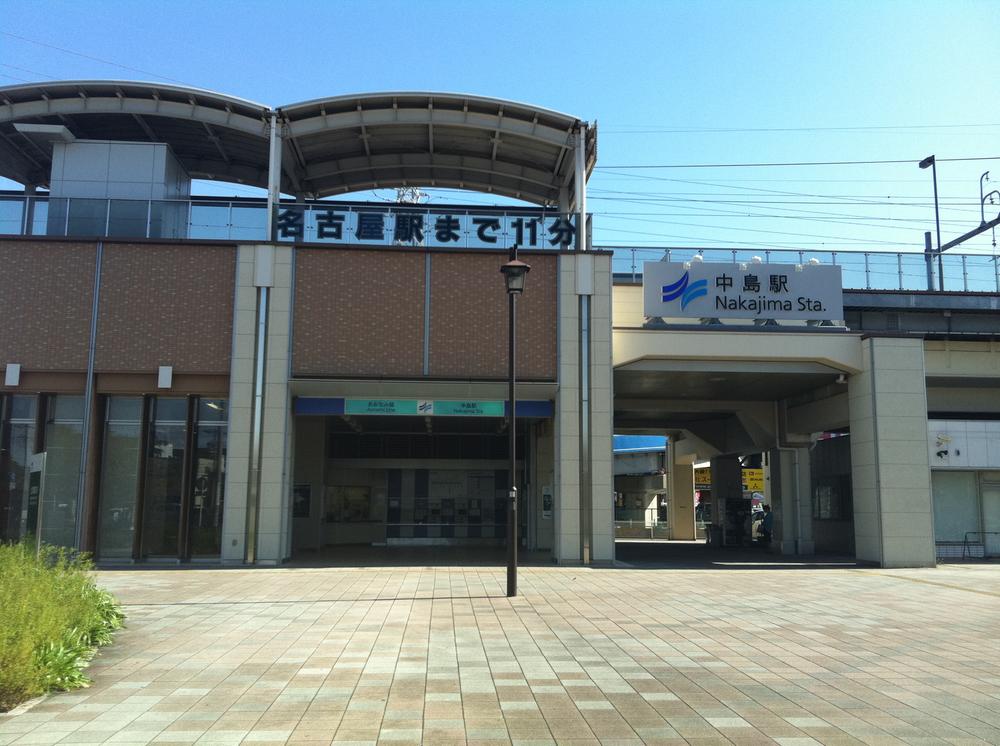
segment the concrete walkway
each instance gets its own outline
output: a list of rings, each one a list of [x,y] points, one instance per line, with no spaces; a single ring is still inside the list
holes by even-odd
[[[521,597],[505,599],[502,567],[324,569],[138,570],[100,573],[100,581],[128,606],[128,628],[91,664],[92,688],[53,696],[21,715],[0,716],[0,743],[296,743],[749,744],[933,744],[1000,743],[1000,565],[893,571],[854,568],[790,569],[597,569],[534,567],[521,570]]]

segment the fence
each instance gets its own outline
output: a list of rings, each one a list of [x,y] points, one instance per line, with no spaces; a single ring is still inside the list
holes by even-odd
[[[63,198],[0,193],[0,235],[91,236],[202,239],[258,241],[266,238],[266,202],[253,199],[135,200]],[[278,236],[286,240],[350,243],[361,228],[361,213],[398,211],[426,216],[426,238],[420,245],[466,248],[505,248],[516,241],[523,248],[561,248],[550,234],[565,216],[536,210],[483,208],[370,205],[328,201],[300,203],[282,203],[282,210],[294,219],[295,234]],[[707,249],[676,247],[645,248],[600,244],[594,248],[613,251],[613,270],[616,275],[641,282],[643,262],[665,261],[685,262],[698,255],[708,262],[803,264],[812,259],[842,268],[842,284],[845,289],[928,290],[928,270],[923,251],[910,252]],[[996,255],[948,253],[939,256],[945,291],[1000,293],[1000,264]],[[498,223],[488,240],[483,240],[476,224],[478,214],[496,216]],[[453,232],[443,241],[437,241],[436,222],[441,216],[454,217]],[[363,242],[391,245],[397,240],[387,222],[380,237]],[[343,221],[326,225],[331,209],[343,215]],[[524,215],[535,214],[538,224],[529,227]],[[337,238],[327,237],[335,226]]]
[[[759,260],[764,263],[804,264],[813,258],[824,264],[840,266],[842,270],[842,285],[846,289],[903,290],[928,290],[927,263],[923,252],[823,251],[812,251],[784,249],[764,250],[681,248],[677,247],[641,248],[622,246],[594,246],[613,251],[613,270],[616,276],[629,278],[636,282],[642,281],[642,263],[658,261],[686,262],[699,254],[705,262],[750,263]],[[945,291],[981,292],[1000,293],[1000,263],[997,256],[981,254],[962,254],[949,252],[941,255]],[[937,272],[936,256],[933,270]]]
[[[508,248],[515,243],[522,249],[550,249],[573,248],[576,216],[535,208],[504,208],[356,203],[341,201],[281,202],[276,222],[278,240],[343,245],[411,245],[458,248]],[[0,235],[28,235],[259,241],[267,239],[267,202],[256,199],[230,199],[145,200],[70,198],[0,194]]]

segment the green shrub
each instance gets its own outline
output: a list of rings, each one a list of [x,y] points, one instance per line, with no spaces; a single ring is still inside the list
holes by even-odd
[[[7,710],[24,700],[51,690],[63,690],[86,686],[89,681],[82,669],[99,647],[111,643],[113,632],[123,626],[124,616],[120,607],[110,594],[96,586],[90,572],[93,566],[85,556],[75,555],[62,548],[44,547],[36,557],[35,547],[22,544],[0,544],[0,711]]]

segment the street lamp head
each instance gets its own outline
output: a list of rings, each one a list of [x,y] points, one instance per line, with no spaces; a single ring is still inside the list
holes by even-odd
[[[509,260],[506,264],[502,265],[500,269],[504,276],[505,281],[508,294],[514,295],[523,293],[526,275],[530,270],[530,265],[517,259],[517,246],[515,245],[510,249]]]
[[[931,166],[935,163],[935,155],[931,155],[926,158],[920,161],[919,164],[920,169],[925,169]]]

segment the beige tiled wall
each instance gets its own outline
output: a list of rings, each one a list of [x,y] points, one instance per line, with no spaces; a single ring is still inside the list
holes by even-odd
[[[609,562],[614,559],[613,476],[613,455],[612,451],[613,415],[611,348],[612,310],[611,256],[594,255],[594,292],[591,310],[591,375],[592,445],[593,544],[592,559],[596,562]]]
[[[253,366],[257,289],[254,284],[254,246],[239,246],[237,252],[236,286],[233,317],[232,356],[230,375],[229,413],[222,557],[224,563],[243,563],[245,552],[246,514],[253,394]]]
[[[292,246],[239,246],[237,258],[237,282],[233,329],[233,349],[230,379],[230,413],[227,463],[226,504],[223,529],[223,562],[243,562],[245,555],[248,481],[252,423],[254,355],[257,294],[255,280],[257,265],[262,262],[272,263],[272,271],[261,273],[270,277],[267,355],[265,363],[264,405],[262,423],[261,479],[257,531],[256,562],[263,564],[276,564],[290,554],[289,503],[290,417],[288,393],[288,371],[292,284]]]
[[[290,555],[290,472],[289,463],[291,452],[289,437],[292,423],[289,403],[288,378],[290,350],[290,327],[292,304],[292,268],[294,247],[274,246],[273,286],[270,290],[264,407],[263,411],[260,504],[258,531],[257,561],[261,564],[276,564]]]
[[[555,425],[556,461],[555,559],[561,563],[581,562],[579,378],[579,296],[577,292],[578,256],[563,254],[560,258],[558,283],[559,291],[559,389],[557,397]],[[611,257],[594,254],[582,266],[580,271],[593,271],[593,294],[591,298],[591,441],[592,539],[590,559],[595,562],[611,562],[614,557],[613,518],[612,417],[611,320]]]
[[[857,559],[877,562],[885,567],[930,566],[935,564],[935,553],[927,439],[927,411],[923,343],[919,339],[871,338],[863,340],[863,372],[851,377],[849,384],[852,474]]]
[[[561,563],[580,562],[579,415],[579,322],[578,299],[576,292],[575,256],[562,254],[559,258],[558,285],[558,390],[554,423],[555,461],[554,558]]]

